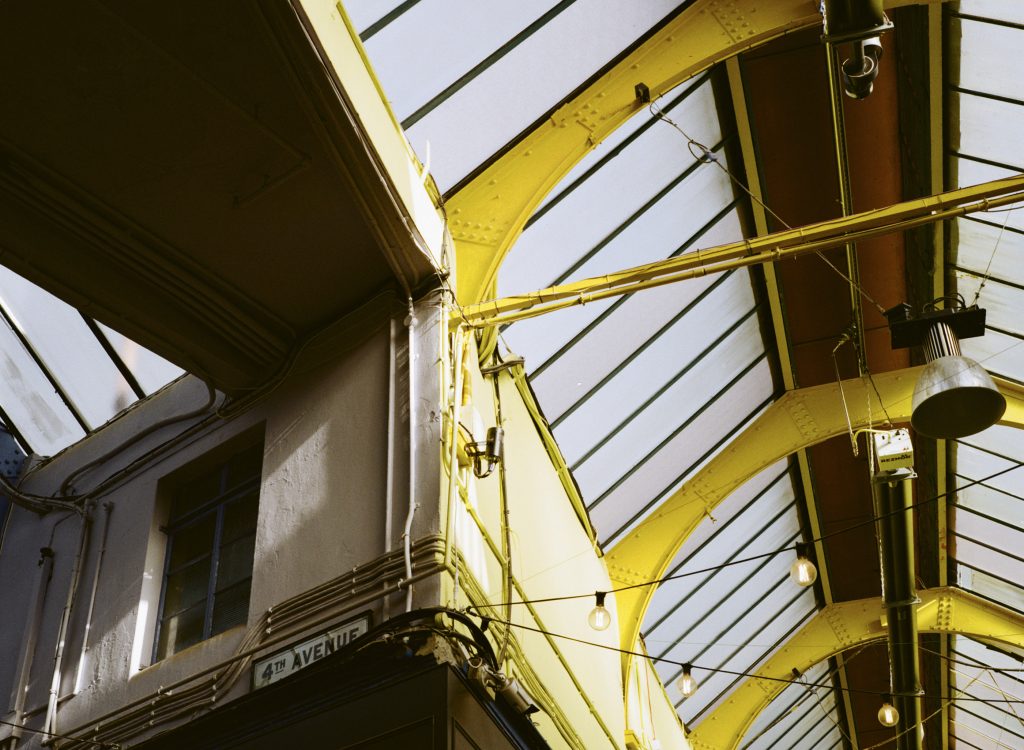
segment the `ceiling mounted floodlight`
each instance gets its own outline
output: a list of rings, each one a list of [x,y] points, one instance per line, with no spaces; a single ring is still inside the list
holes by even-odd
[[[927,364],[916,384],[913,396],[911,424],[918,433],[934,438],[953,439],[975,434],[995,424],[1002,417],[1007,403],[986,370],[974,360],[961,356],[959,339],[985,335],[985,310],[977,307],[933,310],[914,318],[910,318],[910,307],[904,303],[886,311],[893,349],[922,345]]]
[[[847,42],[853,42],[853,56],[842,63],[841,75],[845,93],[850,97],[860,99],[867,97],[873,91],[873,82],[877,78],[882,51],[880,34],[893,28],[892,24],[884,14],[882,0],[824,0],[823,6],[824,34],[822,38],[824,42],[836,45]]]

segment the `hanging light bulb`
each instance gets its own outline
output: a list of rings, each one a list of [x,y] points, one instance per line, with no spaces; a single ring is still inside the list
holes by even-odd
[[[809,550],[808,545],[799,542],[796,546],[797,558],[792,565],[790,569],[790,576],[794,583],[801,587],[808,587],[814,584],[817,577],[817,571],[816,567],[809,557]]]
[[[590,627],[597,631],[602,631],[607,629],[611,623],[611,617],[610,612],[604,607],[606,592],[595,592],[596,601],[596,605],[590,612],[588,616],[588,623]]]
[[[878,712],[878,720],[883,726],[890,727],[896,726],[899,720],[899,712],[888,700],[883,703]]]
[[[697,682],[693,677],[691,673],[692,665],[685,663],[682,667],[682,674],[676,682],[676,686],[684,698],[692,695],[695,691],[697,687]]]

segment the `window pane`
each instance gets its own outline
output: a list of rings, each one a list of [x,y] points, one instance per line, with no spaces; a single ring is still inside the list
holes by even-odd
[[[205,612],[205,604],[200,604],[167,619],[162,622],[157,658],[163,658],[193,645],[203,639],[203,628]]]
[[[221,549],[216,580],[216,589],[220,591],[251,575],[254,556],[255,535],[251,534],[225,545]]]
[[[253,534],[256,530],[258,511],[258,492],[253,492],[236,501],[232,502],[225,507],[221,537],[221,544],[226,544],[240,537]]]
[[[164,614],[173,614],[202,602],[207,598],[210,576],[210,559],[206,558],[175,573],[168,576],[165,595],[164,608]]]
[[[210,502],[221,494],[221,478],[224,468],[221,466],[185,484],[176,492],[171,511],[171,521],[180,518]]]
[[[261,473],[263,452],[262,445],[255,445],[232,459],[227,463],[227,479],[225,487],[225,491],[232,489],[254,479],[259,479]]]
[[[214,604],[213,621],[211,635],[217,634],[237,625],[246,624],[247,618],[251,579],[247,578],[234,586],[216,595]]]
[[[171,554],[168,570],[173,572],[185,564],[203,555],[209,555],[214,547],[215,514],[210,514],[209,516],[174,533],[171,539]]]

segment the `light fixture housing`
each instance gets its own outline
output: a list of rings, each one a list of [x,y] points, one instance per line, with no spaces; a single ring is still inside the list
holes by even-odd
[[[802,543],[797,543],[796,548],[797,559],[793,563],[790,569],[790,578],[797,585],[801,587],[808,587],[814,584],[817,578],[817,570],[815,565],[811,558],[811,554],[809,545]]]
[[[959,339],[985,335],[985,310],[977,307],[933,310],[912,319],[909,306],[902,304],[887,311],[893,349],[922,345],[927,365],[918,380],[913,394],[911,423],[917,432],[937,439],[956,439],[977,433],[995,424],[1005,412],[1006,402],[988,373],[975,361],[961,355]]]
[[[698,684],[692,674],[692,665],[687,663],[682,665],[682,674],[675,683],[677,687],[684,698],[689,697],[696,691]]]
[[[590,612],[588,616],[588,623],[593,630],[600,631],[606,630],[611,625],[611,616],[605,605],[606,592],[595,592],[596,605]]]

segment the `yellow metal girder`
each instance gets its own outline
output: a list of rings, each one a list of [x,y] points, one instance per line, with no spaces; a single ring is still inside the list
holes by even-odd
[[[638,99],[634,86],[645,83],[654,99],[719,62],[792,31],[821,25],[816,3],[800,0],[697,0],[585,88],[551,112],[549,116],[446,200],[447,217],[457,252],[457,294],[462,304],[470,304],[491,297],[498,267],[537,206],[579,160],[646,105]],[[888,8],[937,0],[888,0],[884,5]]]
[[[852,215],[694,251],[671,258],[537,291],[469,305],[462,309],[463,319],[471,325],[500,325],[576,305],[746,266],[774,262],[849,244],[853,242],[1019,202],[1024,198],[1024,176],[1017,175],[927,197],[915,199]]]
[[[644,520],[605,554],[606,564],[615,587],[639,584],[661,578],[685,540],[722,500],[743,483],[777,461],[798,450],[848,431],[838,384],[834,383],[790,391],[770,406],[731,443],[656,508]],[[918,367],[873,375],[881,403],[866,378],[842,381],[853,429],[869,426],[869,407],[877,422],[883,404],[894,423],[909,422],[914,385],[922,368]],[[656,586],[642,586],[615,594],[622,648],[629,650],[639,637],[642,622]],[[1024,428],[1024,387],[994,378],[1008,405],[1001,423]],[[624,656],[623,675],[629,675],[629,657]]]
[[[853,647],[886,638],[882,598],[878,597],[828,605],[823,609],[738,688],[687,737],[694,750],[734,750],[758,715],[785,689],[794,669],[804,673],[816,664]],[[959,634],[990,641],[999,641],[1019,648],[1024,646],[1024,618],[1015,612],[955,587],[943,587],[921,591],[917,613],[920,632]]]

